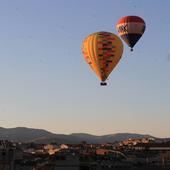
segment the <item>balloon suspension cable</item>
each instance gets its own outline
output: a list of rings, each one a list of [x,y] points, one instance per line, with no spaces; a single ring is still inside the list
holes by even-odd
[[[131,48],[130,50],[132,53],[133,49],[133,48]]]

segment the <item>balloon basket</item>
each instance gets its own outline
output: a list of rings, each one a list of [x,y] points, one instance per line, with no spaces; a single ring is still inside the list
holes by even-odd
[[[108,84],[105,82],[101,82],[100,85],[102,86],[106,86]]]

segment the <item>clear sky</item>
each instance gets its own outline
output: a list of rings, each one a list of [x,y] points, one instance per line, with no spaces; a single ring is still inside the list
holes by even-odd
[[[149,134],[160,137],[170,137],[170,36],[169,32],[170,28],[170,0],[164,0],[69,0],[1,0],[0,3],[0,126],[8,128],[12,127],[21,126],[36,128],[42,128],[57,133],[63,133],[67,134],[75,132],[84,132],[98,135],[125,132]],[[109,76],[108,86],[104,87],[100,87],[100,82],[96,76],[85,62],[81,50],[82,41],[88,35],[94,32],[101,31],[107,31],[117,34],[115,27],[118,20],[122,17],[128,15],[137,15],[142,17],[146,23],[146,30],[143,36],[136,45],[132,54],[126,44],[124,44],[124,51],[122,59],[117,66]]]

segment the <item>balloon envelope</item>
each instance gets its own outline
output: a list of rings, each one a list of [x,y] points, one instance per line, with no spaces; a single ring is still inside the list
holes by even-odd
[[[115,67],[119,61],[122,55],[123,51],[123,44],[119,37],[112,33],[106,32],[97,32],[88,36],[83,42],[82,46],[82,50],[84,57],[84,58],[87,63],[96,74],[99,78],[101,81],[105,81],[111,72]]]
[[[126,16],[122,18],[118,21],[118,22],[116,26],[117,29],[119,34],[124,41],[126,42],[129,47],[133,48],[139,39],[140,39],[144,32],[146,27],[145,23],[143,19],[137,16]]]

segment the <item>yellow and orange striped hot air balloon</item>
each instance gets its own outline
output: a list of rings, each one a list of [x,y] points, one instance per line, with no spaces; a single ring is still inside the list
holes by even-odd
[[[101,81],[101,85],[107,85],[106,80],[109,75],[118,63],[121,58],[123,51],[123,44],[119,37],[116,35],[112,33],[108,32],[97,32],[88,36],[83,42],[82,46],[82,50],[85,60],[87,63],[96,74]]]
[[[143,19],[137,16],[126,16],[122,18],[118,21],[118,22],[116,26],[117,29],[119,34],[124,41],[126,42],[129,47],[131,47],[131,51],[133,51],[133,48],[139,39],[140,39],[144,32],[146,27],[145,23]]]

